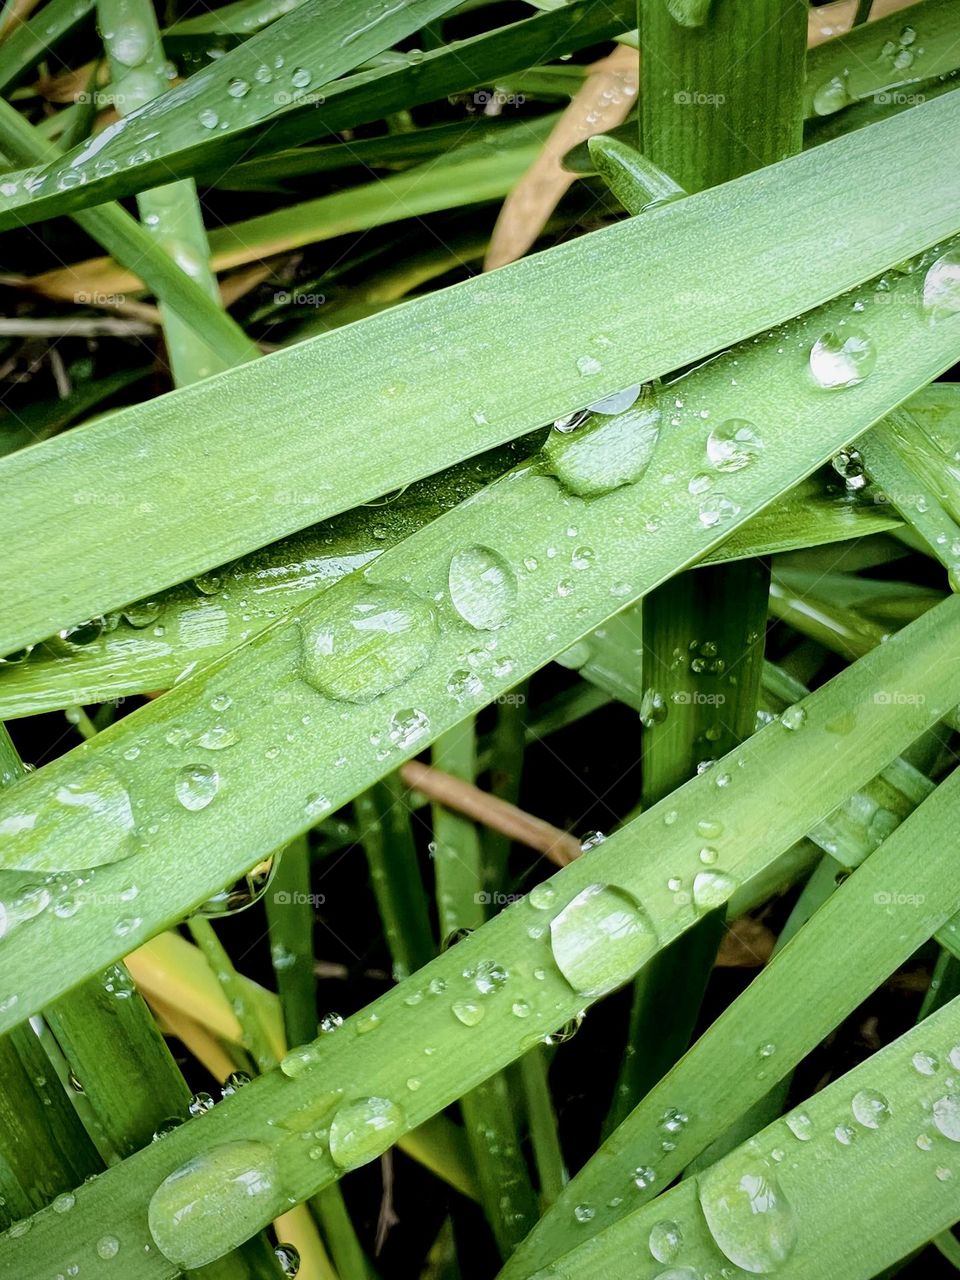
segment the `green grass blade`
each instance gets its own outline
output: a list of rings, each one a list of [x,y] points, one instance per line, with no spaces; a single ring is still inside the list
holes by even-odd
[[[128,162],[146,147],[153,174],[162,173],[160,182],[185,173],[182,156],[198,157],[220,148],[248,142],[250,135],[288,112],[318,117],[324,86],[414,31],[424,22],[452,8],[456,0],[416,0],[387,8],[372,19],[364,19],[350,0],[310,0],[241,46],[190,77],[189,81],[137,109],[64,157],[48,163],[37,176],[42,193],[23,189],[6,207],[39,206],[41,218],[91,204],[62,198],[70,186],[66,173],[75,185],[94,183],[115,165],[126,166],[138,192],[156,183],[142,167]],[[295,49],[295,65],[283,64]],[[94,203],[110,197],[98,192]],[[317,120],[317,133],[328,131]]]
[[[523,1153],[512,1091],[506,1074],[501,1071],[461,1098],[460,1105],[477,1175],[481,1201],[502,1257],[508,1257],[537,1221],[538,1208]],[[481,927],[487,914],[483,906],[490,890],[485,877],[481,842],[474,822],[435,804],[432,808],[436,894],[441,936],[447,938]],[[476,775],[476,734],[472,718],[439,737],[433,747],[432,765],[471,784]],[[478,1000],[462,1004],[459,1017],[468,1025],[482,1007]],[[499,983],[498,974],[490,976]]]
[[[98,0],[98,14],[111,74],[111,96],[121,118],[169,90],[168,65],[161,41],[155,13],[150,0]],[[221,303],[217,281],[209,265],[209,248],[195,186],[191,180],[157,188],[138,197],[140,218],[158,245],[184,269],[189,268],[190,278],[217,304]],[[238,360],[226,358],[221,350],[198,339],[194,326],[161,303],[164,332],[176,385],[185,385],[233,366]]]
[[[949,1227],[956,1217],[956,1145],[949,1135],[948,1066],[924,1077],[912,1063],[919,1052],[946,1064],[960,1034],[960,1003],[954,1001],[698,1176],[686,1180],[587,1243],[556,1260],[548,1273],[563,1280],[611,1277],[617,1280],[654,1280],[665,1273],[648,1246],[656,1224],[676,1224],[682,1243],[670,1260],[697,1275],[739,1262],[791,1280],[866,1280]],[[897,1182],[878,1185],[877,1169],[897,1168]],[[762,1201],[743,1193],[760,1178]],[[850,1204],[857,1205],[857,1235],[851,1235]],[[717,1203],[726,1196],[726,1215]]]
[[[78,865],[74,825],[64,820],[55,793],[81,769],[142,801],[136,833],[122,832],[115,823],[91,821],[82,857],[104,887],[140,886],[142,924],[125,940],[128,948],[174,921],[321,817],[324,803],[333,811],[482,704],[497,697],[629,602],[690,563],[806,471],[810,471],[956,358],[958,341],[949,325],[928,327],[913,306],[877,305],[867,319],[881,358],[872,376],[824,408],[824,392],[807,377],[808,354],[817,338],[849,313],[850,299],[840,299],[759,343],[750,342],[693,372],[684,382],[683,408],[641,480],[586,501],[543,472],[559,471],[579,487],[578,458],[620,470],[624,418],[599,418],[570,437],[554,431],[550,451],[426,527],[320,597],[298,620],[285,619],[80,748],[38,771],[19,786],[16,805],[0,801],[0,820],[25,812],[44,815],[38,835],[19,835],[4,858],[37,874]],[[330,617],[349,617],[368,595],[417,625],[412,646],[402,636],[385,672],[388,686],[397,661],[399,692],[364,702],[351,701],[370,679],[382,688],[383,668],[347,667],[331,698],[302,679],[304,637]],[[724,478],[725,499],[716,518],[716,493],[694,495],[674,478],[701,473],[708,427],[699,413],[706,404],[716,423],[741,414],[756,425],[766,445],[752,465]],[[56,962],[58,919],[46,916],[31,925],[32,942],[43,942],[46,960],[14,933],[0,943],[21,1002],[8,1016],[13,1022],[60,992],[68,978]],[[73,981],[101,969],[123,952],[94,902],[68,924],[76,961]],[[483,567],[489,554],[505,586],[493,594],[494,648],[479,646],[477,629],[470,625],[472,566]],[[428,602],[449,600],[452,555],[465,551],[463,615],[447,603],[438,615]],[[213,726],[222,726],[236,739],[224,761],[208,764],[200,739]],[[262,791],[265,742],[277,746],[283,766],[270,779],[269,804]],[[165,815],[163,864],[152,853],[149,815]],[[883,296],[910,301],[919,282],[907,274]],[[332,739],[343,753],[324,768],[316,760]],[[190,877],[170,876],[168,863],[189,858]],[[116,862],[142,839],[145,856]],[[550,546],[567,546],[566,555],[548,556]]]
[[[727,877],[710,901],[750,884],[790,845],[929,726],[942,706],[960,700],[960,666],[954,659],[960,624],[960,602],[952,597],[809,697],[789,720],[800,729],[772,723],[716,766],[736,779],[732,786],[717,788],[708,771],[553,877],[539,907],[526,901],[513,905],[381,998],[362,1015],[378,1014],[380,1053],[372,1059],[350,1019],[337,1034],[319,1039],[314,1060],[306,1069],[272,1073],[77,1191],[77,1209],[68,1228],[52,1212],[39,1215],[26,1240],[0,1240],[0,1276],[15,1275],[27,1256],[36,1268],[52,1270],[89,1239],[89,1276],[108,1274],[92,1254],[92,1241],[108,1226],[128,1247],[126,1280],[172,1277],[177,1269],[155,1254],[147,1258],[143,1198],[201,1148],[212,1163],[206,1194],[217,1195],[220,1144],[242,1139],[260,1144],[255,1153],[282,1174],[282,1198],[306,1199],[353,1164],[374,1158],[400,1135],[503,1066],[595,998],[566,980],[554,962],[547,933],[530,936],[530,923],[546,923],[590,885],[615,885],[648,913],[643,937],[647,956],[702,918],[703,902],[677,901],[667,882],[674,873],[689,881],[701,869],[695,825],[706,812],[722,829],[719,867]],[[386,1099],[376,1135],[355,1158],[348,1148],[313,1159],[300,1134],[332,1121],[338,1109],[364,1099]],[[275,1196],[245,1206],[241,1221],[231,1217],[213,1242],[205,1231],[184,1241],[185,1255],[171,1239],[166,1246],[184,1259],[233,1246],[276,1213]],[[478,990],[464,970],[491,958],[514,980],[485,1000],[483,1020],[471,1029],[451,1014],[452,1004]],[[630,978],[644,957],[632,948],[629,954],[605,955],[597,973],[586,980],[570,969],[572,980],[595,991],[612,989]],[[751,787],[750,778],[781,777],[786,770],[792,779],[792,805],[771,812],[762,787]],[[439,1051],[422,1057],[420,1090],[405,1090],[410,1053],[421,1054],[425,1045]],[[875,701],[875,688],[909,689],[916,700],[907,706]],[[841,739],[831,728],[839,712],[853,713],[854,727]],[[510,1005],[520,993],[530,1004],[528,1016],[518,1019]],[[754,838],[760,821],[765,825],[763,847]]]
[[[311,889],[309,845],[306,837],[300,837],[284,850],[265,897],[266,911],[275,979],[282,1009],[287,1044],[292,1047],[313,1039],[317,1033],[317,983],[314,968],[313,932],[315,901]]]
[[[898,96],[910,103],[912,90],[920,93],[919,101],[924,99],[918,82],[944,76],[960,68],[960,15],[950,0],[924,0],[923,4],[891,14],[877,22],[855,28],[812,49],[807,57],[807,72],[803,92],[804,115],[828,117],[852,103],[872,97],[881,104],[895,103]]]
[[[804,8],[784,0],[759,0],[747,6],[714,4],[708,21],[697,29],[680,28],[661,0],[643,0],[639,7],[640,53],[645,88],[640,98],[640,132],[642,152],[687,191],[697,191],[802,150],[802,118],[799,107],[802,86],[806,33]],[[763,74],[769,67],[776,67],[775,75]]]
[[[32,193],[24,189],[0,201],[0,228],[131,194],[175,178],[202,174],[209,178],[230,168],[238,160],[284,148],[486,83],[495,78],[614,36],[628,23],[634,0],[617,0],[606,6],[587,0],[424,55],[398,68],[394,63],[329,84],[331,69],[345,60],[348,67],[358,65],[368,50],[391,43],[415,29],[427,11],[451,8],[449,0],[420,0],[396,10],[362,37],[337,50],[336,43],[343,24],[357,26],[356,9],[351,0],[337,0],[337,12],[321,25],[312,16],[321,5],[315,0],[199,74],[164,100],[164,145],[160,153],[134,136],[155,130],[158,107],[146,108],[133,124],[97,140],[93,163],[85,165],[87,182],[64,191],[58,188],[59,179],[85,149],[47,168],[47,189]],[[307,53],[321,45],[334,47],[335,55],[306,89],[292,85],[290,66],[269,84],[259,83],[255,73],[263,64],[288,54],[294,42],[305,71],[310,69]],[[197,115],[202,104],[191,97],[202,87],[219,122],[225,103],[235,126],[226,132],[201,126]],[[244,97],[235,100],[226,89],[233,77],[256,86]],[[180,147],[166,131],[166,115],[182,102],[177,129]]]
[[[929,797],[835,893],[667,1075],[655,1086],[568,1186],[552,1212],[541,1221],[516,1256],[504,1279],[530,1274],[631,1213],[666,1186],[723,1131],[727,1119],[753,1106],[951,916],[960,902],[960,880],[951,870],[951,850],[946,835],[960,816],[960,775],[954,775]],[[637,1167],[651,1170],[648,1185],[625,1192]],[[587,1222],[577,1221],[573,1211],[577,1204],[587,1204],[595,1211]],[[790,995],[803,991],[802,1014]]]
[[[258,354],[255,346],[207,293],[155,243],[149,232],[119,206],[106,205],[77,213],[75,219],[79,225],[108,250],[119,263],[128,268],[194,332],[215,348],[225,365],[243,364]],[[0,99],[0,149],[22,164],[55,153],[9,103]]]
[[[7,89],[40,60],[46,52],[85,20],[93,11],[96,0],[49,0],[37,14],[8,33],[0,46],[0,90]]]
[[[747,335],[870,275],[955,228],[957,215],[943,173],[940,137],[960,113],[960,98],[947,97],[873,130],[876,151],[848,139],[610,228],[590,239],[567,244],[223,375],[0,461],[0,478],[11,494],[0,521],[10,581],[0,651],[9,651],[172,583],[499,442],[607,394],[707,354],[738,333]],[[793,216],[791,241],[764,260],[765,225],[730,240],[726,221],[748,199]],[[487,336],[512,300],[523,297],[527,332],[544,337],[515,351],[510,381],[497,378],[501,358]],[[129,497],[154,504],[150,521],[139,523],[138,557],[123,561],[109,549],[129,535]],[[173,473],[169,459],[192,449],[196,421],[205,422],[204,465]],[[279,423],[269,476],[259,467],[261,423],[268,417]],[[919,317],[881,315],[879,306],[869,318],[877,341],[887,329],[919,326]],[[38,513],[52,506],[70,512],[53,536],[38,537]],[[821,237],[824,221],[860,228],[856,246]],[[378,449],[363,450],[374,405],[378,421]],[[456,352],[441,350],[433,335],[457,332]],[[449,360],[462,370],[455,396],[450,393]],[[99,493],[95,510],[77,504],[76,494]],[[878,192],[867,211],[857,195],[863,185]],[[904,159],[891,176],[887,149],[901,150]],[[318,432],[314,404],[324,403],[324,429]],[[869,397],[870,379],[853,398]],[[940,325],[930,351],[944,342]],[[903,219],[904,199],[916,213]],[[928,378],[943,367],[930,360]],[[907,382],[898,400],[917,389]],[[680,278],[670,261],[684,263]]]
[[[14,718],[76,704],[114,701],[172,685],[185,673],[216,659],[275,620],[277,599],[288,609],[313,597],[319,585],[331,585],[358,565],[375,557],[507,468],[510,459],[523,456],[522,442],[511,452],[499,451],[478,462],[410,487],[386,505],[360,508],[267,547],[217,573],[201,577],[199,588],[187,582],[108,620],[111,624],[98,636],[69,650],[43,643],[23,661],[0,664],[0,717]],[[719,563],[865,536],[901,526],[893,507],[826,490],[819,477],[809,477],[753,517],[704,558]],[[640,709],[639,695],[633,702],[634,651],[640,635],[618,615],[606,624],[605,660],[594,654],[580,670],[600,687]],[[501,703],[500,718],[518,720],[518,703]],[[624,646],[625,669],[609,652],[617,637]],[[511,770],[504,741],[498,748],[498,768]],[[488,858],[493,869],[502,862],[502,856]],[[505,791],[504,798],[516,802],[516,796]],[[574,652],[568,665],[579,665]]]

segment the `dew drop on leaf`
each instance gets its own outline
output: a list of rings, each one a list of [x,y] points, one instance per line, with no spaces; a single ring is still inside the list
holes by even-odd
[[[864,331],[846,328],[838,331],[829,331],[817,339],[810,351],[809,362],[811,376],[816,385],[827,390],[837,390],[852,387],[862,382],[872,371],[876,363],[877,353],[872,339]]]
[[[798,1227],[795,1212],[787,1200],[770,1164],[761,1153],[756,1143],[749,1142],[700,1174],[698,1186],[700,1204],[710,1232],[719,1250],[735,1265],[752,1274],[766,1274],[777,1270],[792,1254],[796,1244]]]
[[[353,584],[325,594],[302,619],[301,673],[308,684],[330,698],[355,703],[367,703],[407,680],[426,663],[437,641],[438,627],[433,606],[411,593],[400,589],[373,587],[363,584]]]
[[[622,888],[604,884],[591,884],[581,891],[551,920],[551,949],[558,968],[574,990],[586,995],[599,996],[615,989],[631,978],[656,948],[657,939],[649,918],[638,902]]]
[[[924,279],[922,295],[923,307],[935,320],[960,312],[960,251],[955,249],[939,257],[929,268]]]
[[[494,630],[502,627],[510,621],[517,601],[518,589],[517,578],[509,564],[495,550],[482,546],[470,546],[455,553],[451,560],[448,575],[448,585],[452,605],[461,618],[470,626],[479,630]]]
[[[366,1163],[380,1155],[391,1146],[403,1131],[405,1123],[403,1112],[392,1100],[381,1097],[368,1097],[342,1107],[336,1113],[330,1127],[329,1143],[331,1159],[341,1168],[352,1169]]]
[[[175,795],[180,804],[189,811],[199,811],[205,808],[212,802],[218,791],[220,783],[219,773],[212,766],[205,764],[190,764],[180,770],[176,777],[174,784]]]
[[[250,1235],[252,1221],[270,1221],[288,1208],[273,1150],[265,1144],[257,1141],[238,1141],[220,1144],[197,1156],[167,1177],[154,1192],[148,1207],[149,1230],[162,1254],[173,1264],[184,1269],[199,1268],[216,1259]]]

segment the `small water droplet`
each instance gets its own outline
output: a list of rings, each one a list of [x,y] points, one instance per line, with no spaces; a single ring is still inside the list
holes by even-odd
[[[825,116],[835,113],[851,102],[846,76],[842,75],[836,75],[819,86],[814,92],[813,101],[814,111],[821,116]]]
[[[116,1236],[106,1235],[99,1238],[96,1245],[97,1256],[104,1260],[109,1260],[115,1258],[118,1254],[120,1250],[120,1243]]]
[[[807,716],[806,710],[800,704],[795,704],[785,709],[779,717],[779,721],[783,728],[792,731],[796,731],[802,728],[806,722]]]
[[[812,1121],[805,1112],[793,1112],[785,1118],[786,1125],[799,1141],[808,1141],[812,1137],[813,1131]]]
[[[870,1089],[862,1089],[855,1094],[851,1103],[851,1109],[857,1122],[870,1129],[876,1129],[890,1118],[890,1108],[887,1099],[878,1091]]]
[[[212,766],[204,764],[193,764],[184,767],[177,775],[174,785],[175,796],[183,807],[191,811],[198,811],[207,807],[217,794],[220,784],[220,775]]]
[[[454,1015],[463,1025],[470,1027],[478,1025],[485,1015],[484,1006],[475,1000],[463,999],[454,1002],[451,1008]]]
[[[707,439],[706,454],[709,463],[717,470],[723,472],[735,472],[746,467],[759,456],[763,449],[763,443],[757,429],[747,420],[734,418],[725,421],[711,431]]]
[[[683,1232],[678,1222],[671,1220],[661,1220],[652,1226],[648,1240],[648,1245],[651,1254],[658,1262],[667,1263],[674,1261],[680,1252],[683,1241]]]
[[[934,1101],[932,1111],[934,1124],[942,1135],[954,1142],[960,1142],[960,1094],[947,1094]]]
[[[911,1061],[914,1068],[918,1073],[927,1076],[933,1076],[939,1069],[940,1063],[937,1055],[929,1051],[923,1050],[918,1050],[912,1056]]]
[[[695,905],[701,910],[711,910],[725,905],[737,887],[737,883],[733,877],[723,871],[713,870],[704,870],[696,874],[693,885],[693,896]]]
[[[930,266],[925,276],[922,293],[923,308],[936,320],[960,312],[960,251],[952,250],[940,257]]]

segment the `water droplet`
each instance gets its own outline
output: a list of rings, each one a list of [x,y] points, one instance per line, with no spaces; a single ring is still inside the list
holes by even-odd
[[[819,387],[831,390],[849,388],[862,382],[873,371],[877,356],[875,345],[870,337],[861,330],[846,328],[838,331],[830,331],[824,334],[814,343],[809,356],[809,365],[812,378]]]
[[[701,526],[706,529],[713,529],[730,522],[738,516],[741,510],[740,506],[725,495],[718,493],[714,493],[700,504],[698,515],[698,519]]]
[[[193,914],[214,918],[231,916],[250,907],[264,896],[272,880],[279,862],[279,855],[263,860],[247,873],[206,900]]]
[[[552,433],[543,446],[542,455],[546,469],[573,493],[584,497],[601,495],[641,479],[649,464],[659,437],[660,413],[653,396],[644,395],[629,410],[613,417],[599,416],[573,435]]]
[[[162,612],[162,606],[160,602],[155,600],[143,600],[127,606],[123,611],[122,615],[129,625],[137,629],[143,629],[156,623]]]
[[[585,355],[579,357],[576,362],[578,372],[582,376],[588,377],[598,375],[602,370],[602,363],[593,356]]]
[[[481,994],[490,995],[500,990],[506,983],[508,979],[508,973],[502,966],[491,960],[485,960],[480,962],[472,973],[474,985]]]
[[[795,731],[801,729],[806,722],[807,716],[806,710],[800,704],[795,704],[785,709],[781,714],[779,718],[780,723],[786,730]]]
[[[155,1191],[148,1206],[149,1229],[162,1254],[176,1266],[186,1269],[198,1268],[217,1259],[250,1234],[250,1220],[269,1221],[290,1207],[282,1189],[273,1151],[264,1142],[238,1141],[218,1145],[194,1158],[166,1178]]]
[[[851,1103],[851,1109],[857,1122],[870,1129],[876,1129],[890,1117],[890,1108],[887,1099],[878,1091],[870,1089],[862,1089],[855,1094]]]
[[[641,1166],[634,1169],[632,1176],[633,1183],[638,1190],[644,1190],[652,1185],[656,1179],[656,1172],[651,1166]]]
[[[219,122],[219,117],[216,111],[210,108],[205,108],[198,113],[198,119],[201,125],[208,129],[215,129]]]
[[[539,910],[550,909],[556,903],[556,890],[550,882],[546,881],[534,887],[528,895],[528,901],[531,906]]]
[[[300,1253],[294,1245],[287,1243],[278,1243],[274,1251],[282,1274],[286,1280],[294,1280],[300,1269],[301,1260]]]
[[[220,783],[219,773],[212,766],[204,764],[193,764],[184,767],[178,774],[175,780],[174,787],[176,798],[183,807],[191,811],[198,811],[207,807],[217,794]]]
[[[207,750],[221,750],[234,745],[239,741],[239,736],[235,730],[222,725],[214,725],[202,732],[196,740],[197,745]]]
[[[52,1203],[53,1212],[60,1214],[68,1213],[74,1206],[76,1201],[75,1196],[71,1193],[62,1193],[56,1197]]]
[[[683,1234],[680,1226],[676,1221],[668,1220],[661,1220],[652,1226],[648,1241],[650,1252],[657,1261],[663,1263],[669,1263],[675,1260],[679,1253],[683,1242]]]
[[[693,888],[694,903],[701,910],[709,910],[724,906],[737,887],[735,879],[727,873],[716,870],[706,870],[697,873],[694,879]]]
[[[735,1265],[753,1274],[763,1274],[777,1270],[790,1256],[796,1244],[797,1221],[768,1161],[764,1158],[755,1142],[749,1142],[701,1174],[698,1188],[701,1207],[717,1248]]]
[[[590,831],[581,839],[580,844],[581,853],[585,853],[605,842],[606,837],[601,831]]]
[[[98,1240],[96,1246],[96,1251],[99,1257],[104,1260],[109,1260],[115,1258],[118,1254],[120,1250],[120,1242],[115,1236],[105,1235]]]
[[[629,410],[639,397],[642,391],[642,384],[635,384],[619,392],[613,393],[592,404],[589,408],[589,412],[610,416],[613,416]]]
[[[483,684],[479,676],[474,672],[466,668],[462,668],[453,672],[447,682],[447,692],[459,702],[481,696],[483,692]]]
[[[221,1097],[226,1098],[235,1094],[242,1088],[251,1082],[251,1077],[246,1072],[240,1071],[234,1071],[229,1074],[221,1086]]]
[[[311,73],[308,69],[302,68],[296,68],[292,74],[291,79],[292,84],[297,88],[306,88],[310,83],[312,78]]]
[[[707,459],[716,470],[724,472],[734,472],[744,468],[757,458],[763,449],[763,443],[754,425],[747,420],[734,418],[725,421],[710,432],[706,444]]]
[[[228,82],[227,91],[231,97],[239,99],[245,97],[249,92],[251,87],[248,81],[241,78],[235,77]]]
[[[574,1216],[578,1222],[583,1223],[590,1221],[595,1217],[595,1210],[590,1206],[586,1204],[578,1204],[574,1209]]]
[[[465,999],[455,1001],[451,1007],[454,1016],[464,1025],[470,1027],[478,1025],[486,1013],[483,1005],[473,1000]]]
[[[960,1143],[960,1094],[947,1094],[936,1100],[933,1105],[933,1117],[934,1123],[939,1132],[952,1141]]]
[[[397,749],[406,750],[425,737],[430,732],[430,720],[425,711],[415,708],[408,708],[397,711],[391,718],[389,733],[390,740]]]
[[[431,604],[406,591],[353,584],[342,590],[328,591],[312,610],[315,620],[305,619],[302,625],[302,673],[306,682],[330,698],[356,703],[367,703],[410,678],[426,662],[436,642],[439,627]]]
[[[191,1116],[195,1117],[213,1109],[215,1101],[211,1095],[207,1092],[198,1092],[192,1096],[188,1105],[188,1111]]]
[[[448,576],[448,583],[451,601],[455,610],[468,625],[479,630],[493,630],[504,626],[511,618],[517,601],[518,585],[516,576],[508,564],[496,551],[484,546],[471,546],[456,553],[451,559]]]
[[[391,1146],[404,1129],[405,1121],[401,1109],[391,1100],[380,1097],[368,1097],[343,1107],[335,1115],[330,1128],[329,1146],[331,1158],[341,1168],[352,1169],[364,1164],[380,1155]]]
[[[929,268],[924,279],[922,295],[923,306],[935,319],[955,314],[960,310],[960,251],[953,250],[939,257]]]
[[[565,978],[576,991],[593,996],[599,996],[615,989],[631,978],[656,948],[657,940],[651,922],[642,908],[625,890],[607,884],[591,884],[575,896],[551,922],[551,946],[555,962]]]
[[[813,1128],[811,1118],[805,1112],[793,1112],[785,1118],[786,1125],[799,1141],[808,1141],[812,1136]]]
[[[819,86],[814,93],[813,104],[815,112],[821,116],[830,115],[842,109],[851,101],[846,76],[837,75]]]
[[[914,1053],[911,1060],[913,1066],[918,1073],[927,1076],[933,1076],[939,1069],[940,1064],[937,1055],[929,1051],[921,1050]]]

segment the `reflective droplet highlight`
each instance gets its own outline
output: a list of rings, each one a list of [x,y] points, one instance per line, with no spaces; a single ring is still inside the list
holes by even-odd
[[[178,774],[174,783],[175,795],[180,804],[189,811],[198,811],[207,807],[215,797],[220,787],[220,775],[212,766],[204,764],[193,764],[184,767]]]

